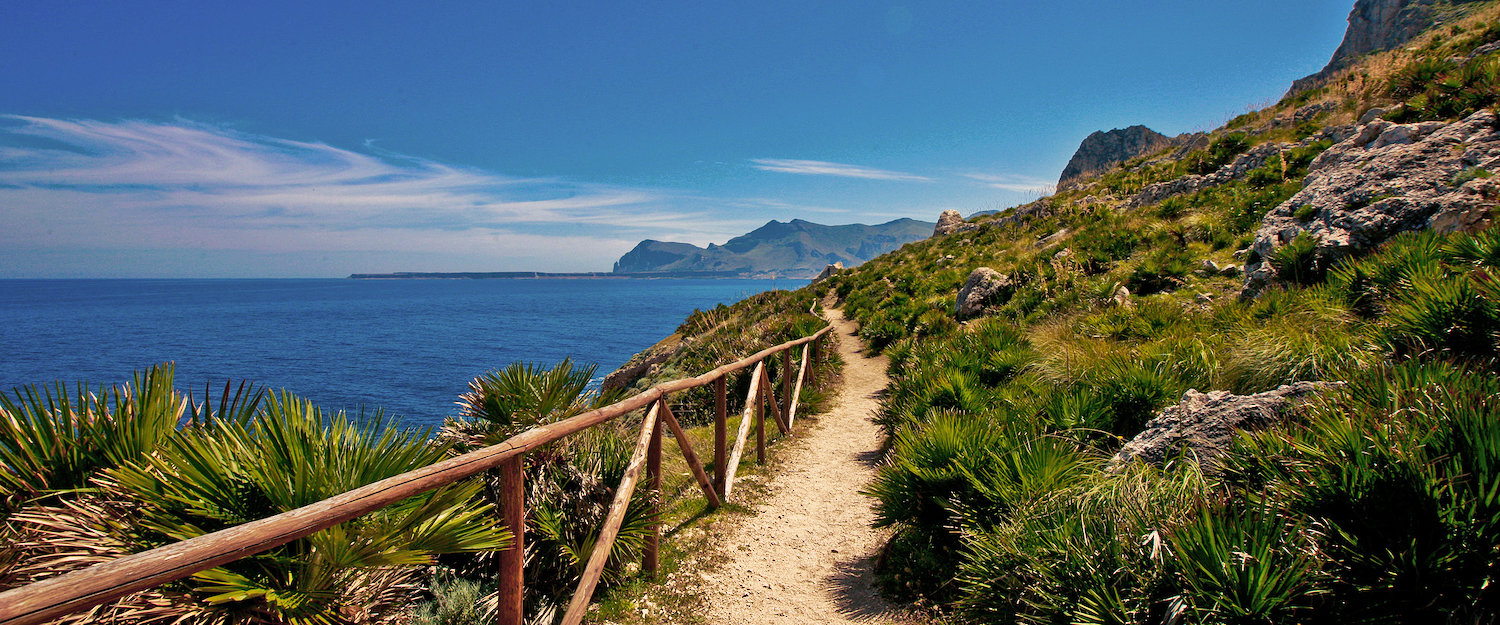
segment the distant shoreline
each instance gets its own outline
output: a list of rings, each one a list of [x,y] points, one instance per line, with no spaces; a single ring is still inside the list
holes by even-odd
[[[349,275],[347,279],[366,280],[408,280],[415,279],[438,280],[513,279],[679,279],[688,278],[711,279],[780,279],[801,280],[810,279],[812,275],[806,276],[763,273],[746,273],[726,271],[687,271],[630,273],[594,272],[560,273],[526,271],[522,272],[405,272],[383,273],[357,273]]]

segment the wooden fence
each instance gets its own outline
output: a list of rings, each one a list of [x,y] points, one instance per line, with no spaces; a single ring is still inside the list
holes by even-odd
[[[563,619],[565,625],[581,623],[604,568],[643,468],[650,488],[660,492],[663,424],[670,430],[711,508],[729,499],[752,423],[755,425],[757,460],[765,462],[765,418],[768,408],[780,432],[789,433],[795,421],[800,394],[810,361],[819,361],[818,341],[833,329],[831,325],[811,335],[781,344],[698,376],[666,382],[617,403],[527,431],[495,445],[355,489],[291,511],[125,557],[0,593],[0,625],[34,625],[48,621],[268,550],[411,497],[498,468],[501,485],[501,516],[514,541],[500,556],[498,624],[518,625],[523,622],[525,494],[523,463],[525,452],[642,409],[647,409],[636,444],[596,544]],[[667,403],[669,394],[712,384],[715,401],[713,477],[709,476]],[[733,448],[727,446],[727,375],[754,366]],[[642,571],[650,575],[656,571],[661,525],[654,523],[643,551]],[[766,359],[781,354],[781,398],[778,402],[765,367]],[[791,375],[792,349],[801,346],[803,351],[794,384]]]

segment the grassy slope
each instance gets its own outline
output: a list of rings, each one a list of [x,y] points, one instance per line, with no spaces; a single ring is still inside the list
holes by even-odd
[[[1493,622],[1500,500],[1491,489],[1500,481],[1500,410],[1493,405],[1500,290],[1495,279],[1500,235],[1406,235],[1323,276],[1297,274],[1295,249],[1276,260],[1293,283],[1250,302],[1237,301],[1239,278],[1199,273],[1204,259],[1233,265],[1266,212],[1297,191],[1306,166],[1329,143],[1307,140],[1324,127],[1351,123],[1374,106],[1386,107],[1392,120],[1453,119],[1495,102],[1494,55],[1464,74],[1446,61],[1500,36],[1500,7],[1486,2],[1402,50],[1372,56],[1316,89],[1230,121],[1201,151],[1143,157],[1031,207],[1037,216],[1019,223],[987,215],[980,230],[910,244],[815,288],[835,290],[867,341],[891,354],[894,385],[880,417],[892,437],[889,465],[872,489],[884,522],[897,528],[883,574],[889,591],[975,622],[1159,622],[1174,615],[1188,622]],[[1307,409],[1306,420],[1240,440],[1223,476],[1205,478],[1191,462],[1114,474],[1101,471],[1103,460],[1187,388],[1256,392],[1295,380],[1349,380],[1350,386]],[[1260,143],[1302,144],[1233,183],[1132,209],[1124,201],[1146,185],[1208,171]],[[1016,284],[984,319],[961,325],[953,318],[954,299],[964,277],[981,265],[1006,273]],[[1130,307],[1111,301],[1120,285],[1134,293]],[[1313,117],[1293,123],[1294,112],[1325,104]]]

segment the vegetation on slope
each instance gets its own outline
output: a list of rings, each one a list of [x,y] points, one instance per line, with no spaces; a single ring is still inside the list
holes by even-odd
[[[1449,61],[1497,38],[1500,10],[1491,4],[1398,52],[1383,53],[1269,109],[1240,116],[1190,149],[1144,157],[1012,213],[980,217],[981,228],[913,244],[819,285],[837,295],[869,344],[890,354],[893,386],[878,418],[891,437],[885,466],[871,488],[881,523],[895,531],[879,569],[885,590],[967,622],[1124,623],[1495,622],[1500,539],[1500,388],[1494,381],[1500,369],[1500,232],[1410,233],[1327,268],[1311,262],[1306,241],[1292,241],[1270,259],[1285,285],[1248,300],[1238,299],[1241,279],[1215,267],[1238,264],[1264,214],[1299,190],[1308,163],[1331,144],[1320,132],[1382,106],[1391,120],[1453,120],[1495,103],[1494,52],[1461,66]],[[1187,456],[1159,468],[1139,463],[1109,468],[1107,460],[1155,414],[1191,389],[1254,393],[1301,380],[1343,380],[1279,427],[1240,436],[1221,463],[1207,471]],[[1269,142],[1297,142],[1254,169],[1218,184],[1134,206],[1128,200],[1151,184],[1211,174]],[[1008,279],[981,319],[960,323],[953,314],[957,291],[971,270],[990,266]]]

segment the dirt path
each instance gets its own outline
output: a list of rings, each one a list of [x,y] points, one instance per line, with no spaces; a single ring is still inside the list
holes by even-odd
[[[770,491],[753,516],[742,519],[727,531],[724,566],[703,573],[708,622],[732,624],[841,623],[901,623],[901,613],[880,598],[872,586],[874,560],[886,536],[870,527],[873,516],[870,499],[859,493],[874,476],[881,437],[881,429],[869,420],[878,404],[878,395],[888,383],[885,357],[863,355],[853,322],[846,321],[839,310],[828,310],[845,364],[844,380],[832,411],[819,416],[816,427],[799,428],[794,448],[784,451],[785,462],[770,481]]]

